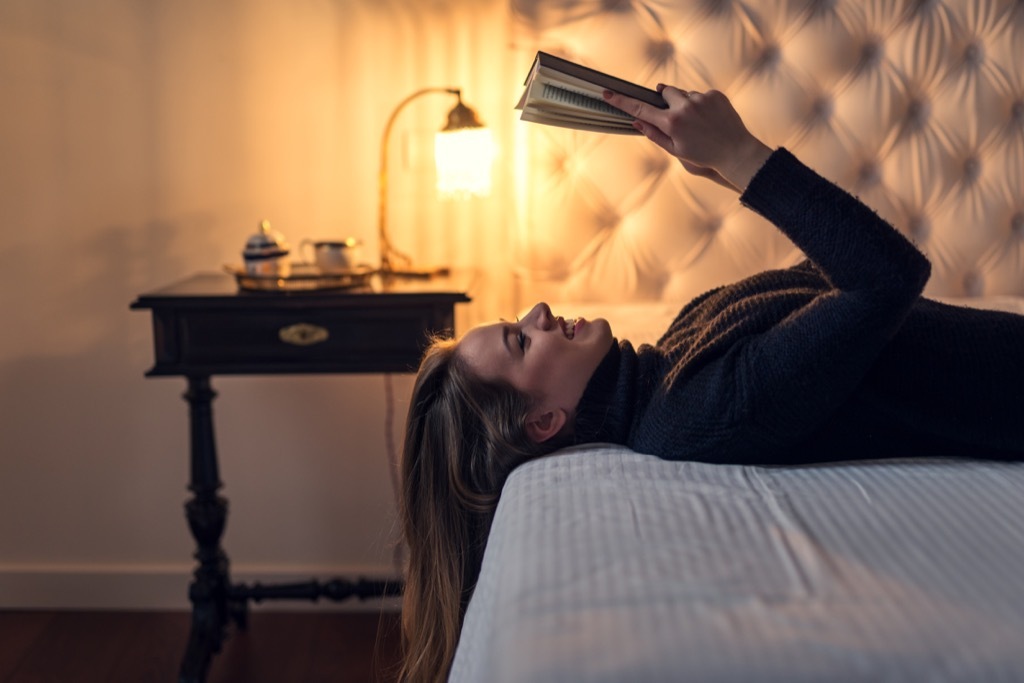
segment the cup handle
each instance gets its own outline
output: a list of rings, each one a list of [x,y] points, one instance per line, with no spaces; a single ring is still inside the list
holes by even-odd
[[[300,249],[300,254],[302,257],[304,263],[311,264],[315,263],[315,253],[312,258],[308,257],[306,253],[307,251],[307,246],[315,249],[313,240],[307,238],[302,240],[299,245]]]

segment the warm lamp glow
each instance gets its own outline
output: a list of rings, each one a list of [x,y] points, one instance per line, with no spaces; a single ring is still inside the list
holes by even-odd
[[[444,196],[449,197],[488,196],[491,191],[491,171],[494,155],[494,145],[491,131],[486,128],[463,128],[455,130],[438,132],[435,137],[435,156],[437,175],[437,190]]]
[[[430,270],[412,269],[410,258],[393,247],[387,231],[388,187],[388,157],[390,133],[398,114],[414,99],[432,93],[445,93],[458,97],[458,102],[448,115],[447,123],[435,140],[435,159],[437,167],[437,188],[443,195],[458,197],[487,195],[491,186],[491,165],[494,155],[494,146],[491,135],[474,112],[461,101],[461,90],[454,88],[424,88],[413,93],[400,102],[387,120],[381,142],[379,185],[379,212],[380,272],[386,275],[427,276],[448,270],[444,268]]]

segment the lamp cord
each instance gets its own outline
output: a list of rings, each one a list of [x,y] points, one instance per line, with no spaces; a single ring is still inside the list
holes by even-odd
[[[399,462],[393,433],[395,414],[395,405],[393,379],[391,373],[385,373],[384,378],[385,412],[385,445],[394,503],[398,510],[400,495],[400,483]],[[393,566],[399,577],[404,577],[405,559],[405,544],[399,533],[399,538],[395,540],[392,550],[392,560]]]

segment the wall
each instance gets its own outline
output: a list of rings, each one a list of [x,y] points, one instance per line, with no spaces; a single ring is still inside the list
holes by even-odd
[[[357,0],[175,0],[0,0],[0,283],[0,607],[184,607],[193,546],[181,509],[187,493],[187,418],[182,379],[143,379],[152,357],[148,316],[127,309],[136,294],[238,260],[243,241],[265,217],[290,239],[353,234],[375,249],[377,148],[385,117],[403,96],[424,85],[462,85],[465,99],[507,140],[516,80],[507,73],[505,9],[495,0],[440,2]],[[230,511],[225,543],[236,578],[304,578],[350,572],[392,573],[393,505],[385,445],[385,379],[379,376],[214,379],[217,436]],[[396,127],[391,218],[395,241],[426,261],[484,265],[499,274],[508,210],[500,158],[495,196],[458,205],[436,199],[429,178],[430,137],[452,103],[440,95],[412,105]],[[509,306],[502,283],[481,280],[473,307],[459,314],[461,327]],[[397,433],[411,379],[395,377]]]

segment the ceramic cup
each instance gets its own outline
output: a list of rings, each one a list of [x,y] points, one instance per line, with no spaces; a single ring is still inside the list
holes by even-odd
[[[306,240],[302,242],[303,253],[307,260],[314,263],[322,272],[329,273],[348,272],[354,270],[359,264],[360,241],[353,238],[348,238],[341,240]],[[312,251],[312,258],[308,255]]]

